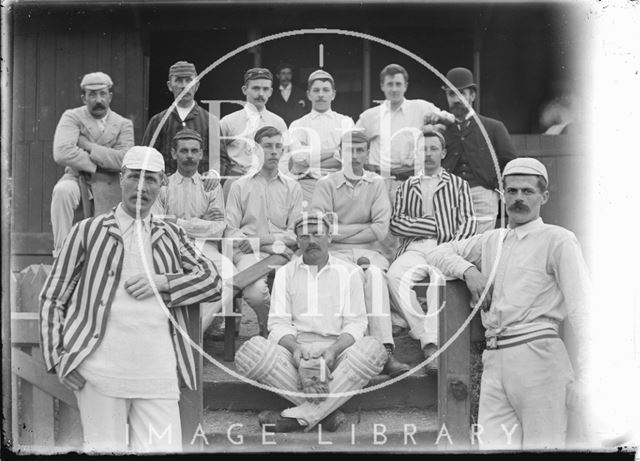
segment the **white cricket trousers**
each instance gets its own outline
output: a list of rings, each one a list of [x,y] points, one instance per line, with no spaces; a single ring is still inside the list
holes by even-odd
[[[83,432],[84,450],[88,452],[115,453],[134,452],[150,453],[155,452],[182,452],[182,434],[178,399],[130,399],[110,397],[99,392],[87,381],[81,391],[74,391],[79,407]]]
[[[485,350],[482,357],[483,367],[481,382],[478,423],[479,445],[481,449],[510,449],[521,450],[563,448],[566,442],[568,412],[566,402],[567,388],[574,378],[573,370],[564,344],[560,338],[546,338],[507,348],[494,350]]]

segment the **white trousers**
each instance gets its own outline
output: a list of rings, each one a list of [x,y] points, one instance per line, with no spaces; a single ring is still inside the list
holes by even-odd
[[[52,192],[50,213],[51,217],[54,246],[53,256],[56,257],[71,229],[75,211],[79,206],[81,197],[78,178],[66,172],[55,185]]]
[[[480,389],[478,441],[481,449],[535,449],[564,448],[566,441],[568,413],[566,401],[567,387],[574,379],[572,367],[564,344],[560,338],[548,338],[535,340],[518,346],[495,350],[485,350],[483,354],[483,370]]]
[[[494,230],[499,210],[499,195],[496,191],[485,188],[481,186],[475,186],[470,189],[474,210],[475,217],[477,224],[477,234],[480,234],[488,230]]]
[[[294,364],[292,354],[285,348],[257,335],[243,344],[236,354],[235,361],[238,372],[243,376],[273,387],[274,392],[280,390],[300,392],[298,372]],[[386,350],[381,343],[372,337],[365,337],[357,341],[340,355],[332,372],[333,377],[329,385],[329,392],[333,394],[357,390],[362,388],[375,376],[381,372],[388,358]],[[283,395],[282,396],[297,406],[284,410],[282,416],[294,418],[306,422],[306,430],[310,430],[319,422],[346,402],[352,396],[331,396],[319,403],[313,403],[300,396]],[[327,347],[332,342],[325,342],[317,347]]]
[[[111,397],[100,393],[87,381],[82,389],[74,392],[78,403],[83,431],[85,451],[106,453],[141,452],[182,452],[182,434],[178,400],[166,399],[128,399]]]
[[[389,263],[385,257],[375,251],[366,249],[354,249],[350,250],[341,250],[331,251],[331,254],[338,258],[357,264],[358,259],[362,257],[368,258],[370,262],[370,266],[364,271],[364,277],[363,281],[368,324],[368,334],[374,337],[383,344],[394,344],[392,330],[388,284],[387,285],[386,272],[389,267]]]
[[[407,248],[407,250],[394,261],[388,271],[387,276],[392,307],[402,316],[409,326],[409,333],[411,337],[420,341],[422,349],[429,343],[438,344],[438,318],[437,311],[439,307],[438,292],[438,286],[430,285],[427,290],[427,303],[428,309],[426,315],[418,301],[416,293],[412,288],[414,283],[426,277],[429,273],[426,264],[426,254],[438,245],[434,239],[413,241]]]

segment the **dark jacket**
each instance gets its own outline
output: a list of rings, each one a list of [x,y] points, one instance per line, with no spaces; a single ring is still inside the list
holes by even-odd
[[[165,162],[165,173],[170,174],[176,171],[177,167],[176,161],[171,157],[171,142],[176,133],[186,127],[198,132],[203,137],[203,156],[198,169],[200,173],[209,170],[209,118],[214,117],[214,126],[219,128],[219,120],[197,104],[196,104],[186,117],[183,124],[175,108],[171,113],[164,124],[153,146],[163,155]],[[167,109],[151,117],[143,137],[142,145],[149,145],[154,134],[161,121],[168,109]],[[216,162],[211,166],[215,169]]]
[[[456,124],[450,125],[445,132],[447,154],[441,165],[449,172],[461,177],[467,181],[471,187],[479,185],[492,190],[498,188],[498,178],[489,148],[473,116],[468,125],[460,130]],[[491,118],[478,115],[486,131],[497,156],[500,172],[508,162],[516,157],[516,152],[507,129],[502,122]]]
[[[266,105],[267,109],[282,117],[288,127],[294,119],[295,120],[302,117],[309,112],[310,103],[307,98],[305,90],[293,86],[289,99],[285,102],[282,96],[278,85],[276,84],[273,89],[273,92]]]

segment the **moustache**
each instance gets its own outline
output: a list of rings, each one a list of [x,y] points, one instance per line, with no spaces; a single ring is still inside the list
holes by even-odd
[[[529,211],[529,207],[521,203],[516,203],[508,207],[508,210],[511,211]]]
[[[92,107],[95,109],[104,109],[106,108],[103,104],[99,103],[97,103]]]
[[[306,250],[316,249],[320,249],[320,247],[314,244],[309,244],[306,248]]]

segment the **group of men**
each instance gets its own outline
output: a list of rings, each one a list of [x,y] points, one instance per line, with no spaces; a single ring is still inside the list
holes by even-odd
[[[319,423],[331,431],[344,419],[338,409],[349,397],[341,394],[362,388],[376,375],[402,376],[410,367],[394,358],[394,331],[407,327],[410,336],[419,341],[429,370],[437,369],[437,299],[430,288],[424,310],[411,286],[429,274],[429,265],[467,282],[474,304],[482,299],[487,337],[479,415],[489,444],[502,445],[502,424],[519,423],[517,446],[559,446],[566,430],[565,393],[574,376],[557,329],[566,316],[583,332],[587,276],[576,239],[569,231],[542,223],[538,213],[548,197],[546,168],[535,159],[518,158],[503,123],[475,113],[472,107],[478,88],[469,69],[450,69],[444,89],[450,113],[425,100],[404,98],[410,79],[404,67],[391,63],[379,73],[384,102],[363,112],[357,122],[330,109],[337,92],[334,77],[322,68],[309,75],[306,95],[311,111],[288,123],[265,107],[273,93],[273,76],[267,68],[252,68],[243,75],[244,107],[218,120],[194,101],[199,84],[195,65],[181,60],[169,68],[168,88],[175,98],[171,107],[151,118],[141,146],[134,146],[132,123],[110,110],[112,80],[102,72],[85,75],[81,83],[83,106],[65,112],[56,129],[53,158],[68,169],[53,190],[51,210],[56,260],[42,293],[42,337],[46,366],[77,394],[87,448],[179,450],[178,380],[193,387],[193,354],[181,329],[189,317],[188,304],[202,303],[204,330],[232,297],[229,279],[273,253],[290,260],[277,271],[271,290],[266,275],[243,289],[242,296],[268,330],[244,343],[234,359],[240,373],[283,393],[295,406],[281,412],[261,412],[260,423],[273,424],[277,431],[309,430]],[[112,212],[71,225],[80,200],[78,176],[101,170],[120,173],[122,201]],[[279,68],[280,98],[304,109],[307,103],[289,89],[291,66]],[[502,170],[510,231],[494,229],[499,211],[499,183]],[[172,427],[174,442],[149,446],[145,426],[159,431]],[[143,309],[154,310],[154,318],[143,318]],[[541,386],[531,393],[529,377]],[[485,285],[494,287],[481,298]]]

